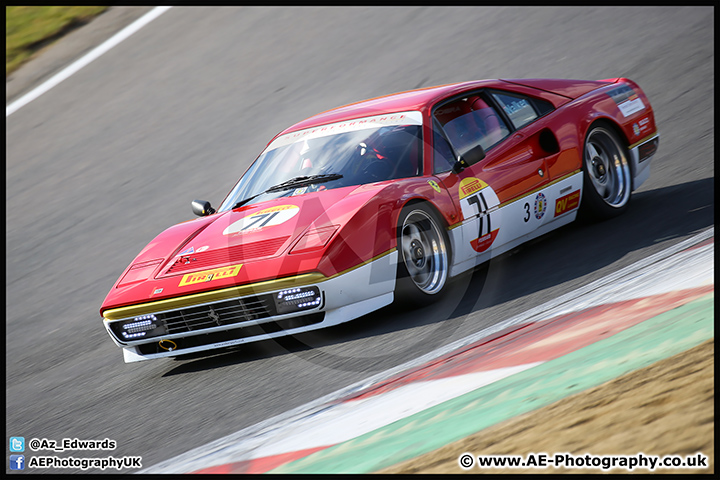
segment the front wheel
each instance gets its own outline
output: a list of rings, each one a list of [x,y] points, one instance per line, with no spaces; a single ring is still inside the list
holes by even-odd
[[[422,204],[413,204],[404,208],[400,215],[398,225],[398,273],[396,293],[400,300],[425,303],[439,296],[443,291],[448,279],[449,263],[449,243],[444,229],[441,222],[430,208]]]
[[[583,164],[583,176],[585,185],[583,203],[584,210],[593,217],[599,219],[611,218],[624,212],[628,207],[631,195],[632,185],[632,177],[631,170],[626,149],[617,134],[610,128],[604,125],[597,125],[592,127],[587,135],[584,147]]]

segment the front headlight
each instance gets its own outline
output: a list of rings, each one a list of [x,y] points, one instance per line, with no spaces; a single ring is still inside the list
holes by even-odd
[[[118,283],[117,288],[119,288],[127,285],[144,281],[148,279],[158,266],[165,260],[161,258],[149,261],[133,264],[123,277]]]
[[[304,253],[324,248],[330,240],[334,234],[340,227],[339,225],[331,225],[318,228],[314,228],[307,231],[298,242],[294,245],[290,251],[290,254]]]
[[[321,297],[319,287],[302,287],[289,289],[281,291],[274,295],[274,299],[277,313],[282,314],[311,309],[318,307],[321,302]]]
[[[167,331],[163,323],[153,314],[138,316],[131,320],[127,320],[113,323],[110,327],[117,338],[122,341],[131,341],[143,338],[165,335]]]

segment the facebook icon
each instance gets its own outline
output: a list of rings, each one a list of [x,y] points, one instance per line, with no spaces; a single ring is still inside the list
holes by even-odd
[[[10,469],[13,470],[24,470],[24,468],[25,460],[24,455],[10,455]]]

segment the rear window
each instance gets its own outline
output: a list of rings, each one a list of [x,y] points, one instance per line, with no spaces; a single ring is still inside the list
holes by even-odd
[[[553,110],[552,105],[545,101],[515,94],[511,94],[504,92],[492,92],[492,96],[499,104],[503,110],[508,116],[516,129],[521,128]]]

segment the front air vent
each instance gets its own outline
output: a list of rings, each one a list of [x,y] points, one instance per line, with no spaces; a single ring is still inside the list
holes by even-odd
[[[171,265],[170,268],[166,271],[165,275],[173,275],[201,270],[210,267],[220,266],[232,263],[244,262],[259,258],[274,256],[290,236],[285,236],[277,238],[255,242],[236,245],[231,247],[179,256]]]
[[[539,133],[539,145],[548,155],[552,155],[560,151],[559,144],[557,139],[553,132],[550,129],[546,128]]]

